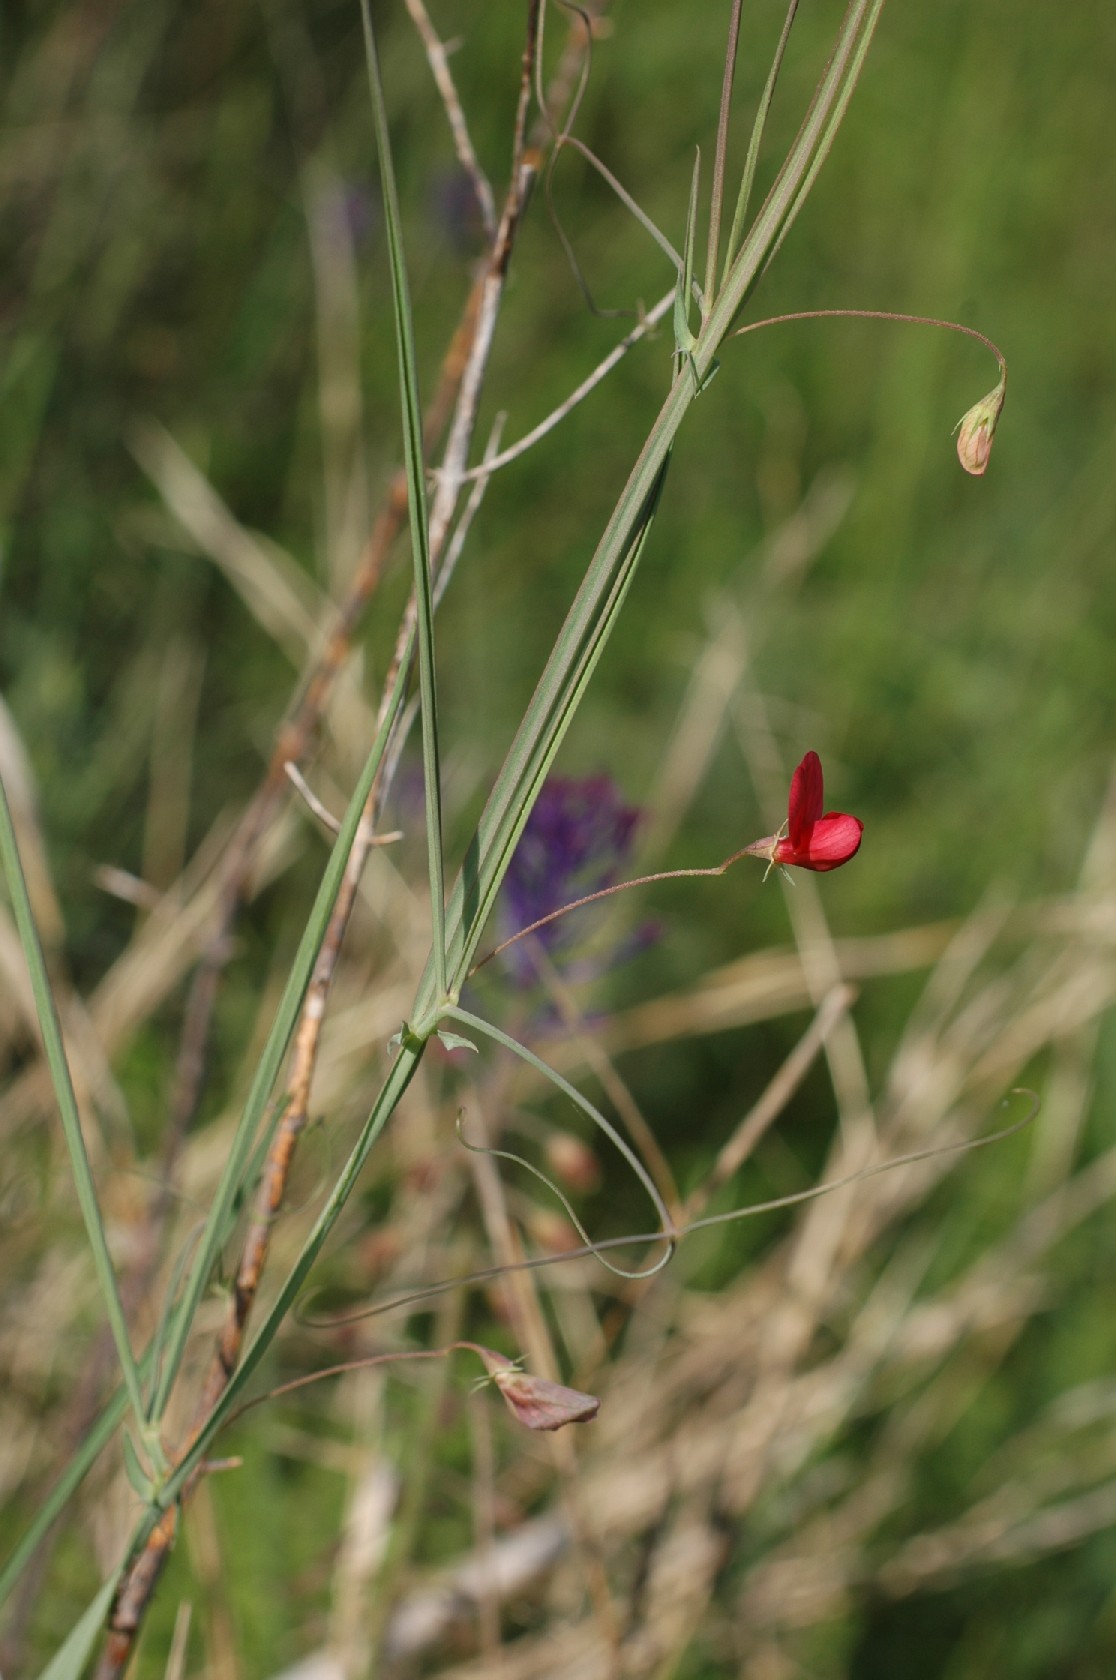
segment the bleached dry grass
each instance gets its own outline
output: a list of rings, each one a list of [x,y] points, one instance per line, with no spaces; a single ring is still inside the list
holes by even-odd
[[[1116,1486],[1108,1428],[1116,1398],[1102,1381],[1066,1391],[1023,1429],[1006,1433],[968,1499],[927,1530],[913,1521],[918,1478],[1032,1321],[1058,1299],[1053,1257],[1067,1234],[1105,1216],[1116,1189],[1116,1150],[1079,1165],[1075,1145],[1089,1098],[1097,1022],[1116,993],[1116,825],[1111,807],[1098,821],[1076,893],[1043,905],[983,907],[962,923],[901,930],[885,938],[831,940],[813,882],[788,895],[798,944],[747,955],[681,993],[650,999],[609,1020],[593,1040],[577,1025],[547,1053],[571,1076],[600,1082],[624,1112],[626,1059],[644,1049],[818,1009],[802,1049],[730,1141],[709,1186],[739,1172],[817,1055],[829,1056],[839,1122],[823,1181],[916,1149],[976,1138],[996,1126],[1004,1092],[1042,1070],[1042,1108],[1028,1137],[1005,1144],[994,1235],[942,1277],[933,1220],[925,1215],[979,1158],[953,1153],[866,1179],[787,1214],[761,1259],[716,1293],[697,1287],[687,1245],[667,1272],[645,1285],[618,1285],[589,1257],[486,1284],[481,1295],[538,1372],[569,1373],[603,1397],[599,1421],[576,1435],[523,1444],[481,1401],[470,1402],[473,1472],[452,1497],[472,1511],[473,1540],[457,1559],[429,1572],[398,1552],[407,1474],[381,1440],[382,1376],[340,1377],[325,1405],[334,1422],[328,1442],[258,1412],[261,1449],[307,1457],[351,1488],[332,1571],[331,1610],[316,1655],[289,1674],[345,1677],[366,1672],[377,1627],[384,1671],[532,1678],[669,1674],[689,1650],[710,1668],[762,1677],[796,1673],[795,1637],[847,1617],[866,1594],[895,1598],[1072,1545],[1113,1520]],[[6,1499],[50,1476],[70,1431],[84,1425],[97,1376],[88,1352],[98,1307],[62,1162],[48,1128],[48,1086],[28,1047],[27,1013],[8,963],[0,1053],[10,1072],[0,1108],[6,1142],[0,1487]],[[452,1145],[455,1110],[464,1107],[470,1141],[517,1141],[536,1090],[528,1069],[436,1067],[416,1090],[373,1171],[391,1189],[390,1212],[372,1232],[351,1224],[329,1273],[373,1307],[413,1287],[565,1242],[544,1195],[514,1169]],[[60,987],[117,1263],[125,1277],[151,1262],[143,1236],[160,1186],[155,1165],[135,1153],[123,1103],[104,1104],[113,1065],[185,972],[211,916],[216,839],[137,919],[135,937],[86,1004]],[[425,948],[422,907],[387,850],[373,855],[334,996],[314,1092],[324,1138],[356,1120]],[[869,1090],[855,1024],[855,992],[921,971],[926,978],[885,1077]],[[186,1524],[206,1615],[193,1621],[209,1673],[239,1673],[218,1604],[237,1587],[210,1515]],[[188,1237],[220,1170],[232,1113],[213,1118],[187,1141],[178,1174],[174,1253]],[[133,1497],[111,1452],[79,1495],[75,1520],[106,1564],[119,1544]],[[703,757],[734,714],[758,715],[741,660],[695,737],[692,694],[677,729]],[[276,1236],[276,1261],[293,1254],[319,1188],[314,1139]],[[257,883],[275,878],[294,844],[318,843],[293,802],[276,824]],[[405,1340],[406,1313],[349,1327],[346,1354]],[[329,1363],[336,1337],[294,1328],[291,1357],[300,1368]],[[46,857],[28,788],[19,815],[32,856]],[[140,1333],[169,1275],[136,1295]],[[197,1362],[221,1313],[217,1302],[198,1325]],[[410,1546],[430,1520],[409,1514]]]

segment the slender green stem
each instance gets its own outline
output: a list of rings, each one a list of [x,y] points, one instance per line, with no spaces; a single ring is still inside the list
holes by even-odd
[[[468,974],[469,979],[491,961],[515,944],[569,914],[596,902],[633,889],[671,880],[721,877],[731,867],[750,852],[749,846],[737,850],[717,866],[682,868],[660,871],[637,877],[602,888],[571,901],[538,918],[495,946],[473,965]]]
[[[1028,1098],[1028,1112],[1018,1121],[977,1138],[965,1138],[892,1157],[799,1191],[681,1223],[670,1230],[671,1239],[679,1243],[694,1233],[807,1203],[905,1166],[976,1150],[1006,1141],[1033,1124],[1040,1106],[1037,1096],[1027,1088],[1017,1088],[1008,1095]],[[662,1240],[661,1231],[602,1238],[581,1248],[572,1248],[482,1268],[430,1284],[357,1312],[315,1321],[318,1328],[334,1328],[409,1309],[452,1290],[474,1287],[514,1273],[532,1272],[575,1261],[638,1242]]]
[[[50,1528],[119,1426],[127,1410],[128,1396],[121,1386],[109,1399],[100,1415],[84,1435],[62,1474],[50,1489],[30,1524],[0,1572],[0,1605],[3,1604]]]
[[[98,1284],[110,1324],[128,1400],[141,1432],[146,1426],[140,1378],[105,1231],[83,1133],[57,1011],[34,918],[6,791],[0,778],[0,856],[18,932],[27,965],[42,1039],[79,1203],[93,1257]]]
[[[776,325],[823,319],[861,319],[933,327],[967,336],[982,344],[995,356],[1002,376],[1006,381],[1007,371],[1006,360],[996,343],[979,330],[966,324],[928,316],[885,310],[834,307],[790,312],[748,323],[734,331],[732,336],[738,337]]]
[[[743,0],[733,0],[726,51],[713,171],[704,293],[706,299],[711,301],[715,290],[722,216],[732,92],[737,60],[741,17]]]
[[[655,1183],[635,1152],[613,1125],[577,1088],[520,1042],[484,1019],[456,1005],[446,1010],[445,1018],[453,1019],[486,1036],[524,1061],[571,1100],[609,1139],[635,1173],[654,1206],[662,1227],[657,1236],[668,1243],[665,1253],[648,1267],[632,1271],[601,1261],[612,1271],[629,1281],[653,1276],[667,1264],[674,1250],[674,1227],[670,1214]]]
[[[422,412],[419,399],[413,323],[403,243],[401,221],[383,89],[368,0],[361,0],[365,48],[378,151],[392,282],[414,577],[414,595],[418,634],[418,656],[428,856],[435,973],[439,996],[446,991],[445,903],[439,750],[434,648],[434,620],[422,432]]]
[[[175,1500],[219,1430],[223,1427],[247,1383],[265,1355],[287,1315],[358,1180],[371,1149],[411,1081],[421,1059],[424,1047],[407,1040],[399,1048],[387,1077],[368,1118],[326,1202],[271,1307],[191,1449],[175,1467],[160,1495],[164,1508]]]
[[[653,516],[673,442],[689,406],[711,370],[718,349],[757,282],[773,245],[785,234],[802,205],[800,186],[810,174],[817,148],[829,139],[832,111],[844,107],[847,79],[856,72],[884,0],[852,0],[812,104],[765,202],[757,214],[688,353],[689,369],[675,378],[592,559],[487,802],[446,906],[446,962],[451,996],[467,973],[515,846],[544,777],[615,622],[618,607],[631,583]],[[433,961],[423,978],[416,1004],[416,1031],[429,1030],[439,1014],[438,968]]]
[[[584,158],[663,252],[676,270],[681,270],[682,258],[671,242],[654,221],[641,207],[616,176],[586,144],[575,137],[567,134],[562,137],[561,148],[572,150]],[[555,226],[569,258],[584,295],[590,297],[572,246],[563,232],[560,221],[556,221]],[[558,156],[556,151],[547,178],[552,175]]]

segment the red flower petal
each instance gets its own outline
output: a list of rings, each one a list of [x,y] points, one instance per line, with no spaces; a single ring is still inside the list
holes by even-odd
[[[810,828],[821,818],[823,809],[823,775],[820,760],[815,751],[808,751],[793,774],[788,803],[788,837],[792,847],[796,852],[805,848],[808,843]]]
[[[838,867],[853,857],[861,844],[864,823],[849,814],[832,812],[820,817],[811,830],[805,856],[797,860],[802,866],[818,871],[825,871]]]
[[[822,813],[823,787],[822,769],[817,753],[806,752],[794,773],[789,794],[787,832],[764,838],[743,849],[748,854],[767,859],[770,864],[799,867],[821,872],[837,868],[855,855],[861,843],[863,825],[859,819],[842,812]]]

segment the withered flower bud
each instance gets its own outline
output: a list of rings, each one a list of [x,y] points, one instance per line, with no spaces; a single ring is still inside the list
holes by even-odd
[[[590,1421],[596,1416],[600,1405],[598,1398],[522,1371],[504,1356],[477,1346],[476,1351],[502,1394],[513,1416],[527,1428],[538,1431],[553,1431],[569,1423]]]

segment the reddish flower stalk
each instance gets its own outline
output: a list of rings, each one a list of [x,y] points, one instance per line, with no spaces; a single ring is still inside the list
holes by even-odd
[[[600,1410],[599,1398],[523,1371],[518,1362],[470,1340],[459,1340],[439,1348],[399,1350],[361,1357],[320,1369],[285,1383],[241,1405],[227,1421],[232,1421],[264,1402],[298,1390],[329,1377],[361,1369],[401,1362],[444,1358],[455,1351],[466,1350],[477,1355],[517,1421],[532,1431],[554,1431],[570,1423],[591,1421]],[[218,1461],[207,1461],[206,1472],[225,1467]],[[366,1314],[329,1321],[339,1326]]]
[[[832,870],[849,861],[859,849],[863,831],[863,823],[853,816],[838,812],[823,813],[823,773],[818,755],[812,751],[806,753],[793,774],[789,796],[787,821],[776,835],[763,838],[744,848],[747,854],[766,859],[770,866],[797,866],[820,872]]]

